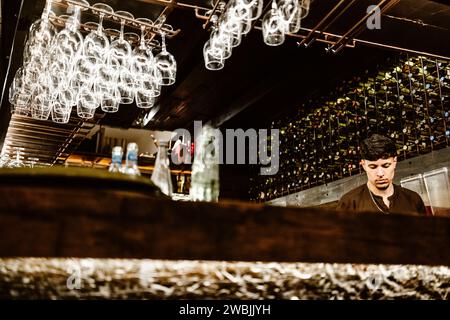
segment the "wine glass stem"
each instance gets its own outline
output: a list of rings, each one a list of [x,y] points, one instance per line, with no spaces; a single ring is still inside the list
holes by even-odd
[[[44,21],[48,21],[49,14],[51,10],[51,0],[47,0],[46,3],[45,7],[42,14],[42,17]]]
[[[67,25],[69,30],[75,31],[78,29],[79,25],[80,11],[80,7],[76,6],[74,6],[74,14],[66,21],[70,21],[70,23],[69,25],[65,24]]]
[[[103,26],[104,15],[105,14],[101,13],[99,15],[99,21],[98,30],[97,28],[98,32],[101,32],[103,28],[102,24]]]
[[[140,46],[143,47],[145,46],[144,36],[145,26],[141,26],[141,33]]]
[[[161,33],[162,43],[162,49],[165,53],[166,49],[165,36],[165,33],[163,32]]]
[[[124,40],[124,30],[125,20],[121,20],[121,24],[120,37],[120,41],[123,42]]]
[[[78,26],[78,25],[80,18],[80,14],[81,10],[80,7],[76,6],[75,5],[74,14],[74,23],[77,28]]]

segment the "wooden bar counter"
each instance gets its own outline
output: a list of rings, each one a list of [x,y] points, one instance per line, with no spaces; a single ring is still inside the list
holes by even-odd
[[[29,171],[25,169],[6,169],[0,172],[0,282],[6,283],[1,271],[7,275],[12,264],[20,264],[20,259],[41,258],[65,258],[98,259],[105,261],[109,259],[143,259],[147,261],[207,261],[275,263],[305,263],[320,264],[323,269],[323,263],[342,264],[425,265],[429,267],[450,266],[450,217],[424,217],[389,214],[385,215],[364,213],[354,214],[310,208],[276,207],[223,200],[219,203],[179,202],[163,197],[148,180],[81,169],[52,168]],[[448,286],[450,274],[445,273],[444,278]],[[4,290],[3,295],[10,295]]]

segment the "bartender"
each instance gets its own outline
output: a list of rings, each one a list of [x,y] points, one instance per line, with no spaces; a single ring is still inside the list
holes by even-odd
[[[337,209],[341,211],[360,212],[376,212],[381,214],[400,213],[419,215],[426,215],[426,209],[424,203],[419,194],[413,191],[394,184],[393,183],[397,161],[395,143],[390,139],[378,134],[373,134],[372,136],[364,140],[361,145],[361,164],[365,171],[368,179],[367,183],[360,186],[350,191],[343,195],[338,204]]]

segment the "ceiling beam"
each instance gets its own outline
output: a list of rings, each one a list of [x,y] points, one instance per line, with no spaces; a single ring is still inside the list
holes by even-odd
[[[264,98],[267,94],[271,92],[274,87],[273,82],[268,79],[264,79],[259,82],[253,86],[237,99],[222,113],[208,122],[211,126],[215,127],[219,127],[247,108]]]

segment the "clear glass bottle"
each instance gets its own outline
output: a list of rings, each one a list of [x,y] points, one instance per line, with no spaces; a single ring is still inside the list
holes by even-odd
[[[190,191],[191,200],[196,201],[200,201],[217,202],[219,195],[219,152],[220,152],[217,138],[214,133],[214,129],[210,125],[205,125],[202,130],[202,134],[197,138],[194,162],[192,166],[192,171]]]
[[[189,175],[185,175],[185,177],[182,189],[182,193],[185,194],[190,194],[191,179]]]
[[[173,191],[173,187],[171,177],[170,168],[170,164],[168,156],[168,150],[169,142],[160,142],[158,146],[158,151],[155,163],[154,171],[152,172],[151,181],[162,190],[160,191],[168,196],[172,196]]]
[[[16,155],[9,163],[9,167],[12,168],[19,168],[24,166],[24,162],[21,160],[25,158],[21,155],[21,151],[25,150],[23,149],[25,148],[18,147],[13,148],[16,150]]]
[[[8,153],[3,153],[2,155],[1,153],[0,160],[0,168],[7,168],[9,165],[10,159]]]
[[[122,172],[122,164],[123,150],[121,146],[115,146],[112,150],[112,160],[109,168],[109,172],[113,172],[118,173]]]
[[[181,193],[183,192],[184,178],[184,174],[183,176],[180,172],[177,176],[177,193]]]
[[[126,160],[124,167],[122,172],[126,174],[133,175],[140,175],[140,171],[139,171],[137,163],[138,157],[138,145],[135,143],[128,143],[127,147]]]

